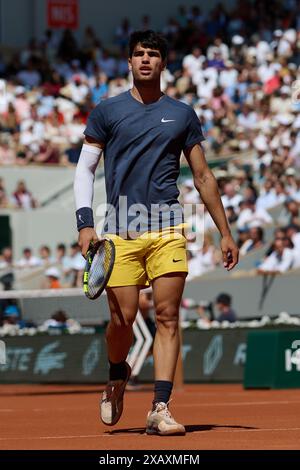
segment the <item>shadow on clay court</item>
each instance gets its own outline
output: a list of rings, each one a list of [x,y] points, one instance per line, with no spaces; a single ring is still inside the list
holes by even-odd
[[[16,388],[10,389],[10,384],[0,384],[0,397],[5,396],[44,396],[59,395],[96,394],[100,394],[104,391],[105,387],[103,384],[90,384],[86,385],[84,389],[79,388],[72,389],[72,384],[59,384],[59,386],[63,387],[66,385],[69,387],[66,389],[59,389],[49,390],[49,385],[50,387],[54,384],[48,383],[46,384],[28,384],[38,388],[37,390],[32,389],[30,390],[18,389],[19,384],[16,384]],[[134,392],[146,392],[152,391],[153,387],[151,384],[147,385],[135,386],[125,390],[131,393]],[[89,385],[91,389],[86,389]],[[77,387],[74,383],[73,387]]]
[[[259,429],[255,427],[232,425],[225,425],[217,424],[219,425],[213,424],[209,424],[207,425],[185,425],[186,433],[209,431],[220,428],[239,429]],[[141,427],[139,428],[127,428],[114,430],[110,431],[106,431],[107,434],[114,435],[125,433],[132,434],[145,434],[146,429]]]
[[[57,390],[53,391],[25,391],[19,392],[15,390],[13,391],[0,391],[0,397],[3,396],[42,396],[61,395],[92,394],[97,394],[102,393],[104,389],[102,388],[98,390],[67,390],[61,391]]]

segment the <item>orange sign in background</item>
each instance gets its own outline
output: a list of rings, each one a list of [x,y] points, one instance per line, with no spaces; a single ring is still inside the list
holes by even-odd
[[[47,23],[49,28],[61,28],[78,29],[79,7],[78,0],[48,0],[47,9]]]

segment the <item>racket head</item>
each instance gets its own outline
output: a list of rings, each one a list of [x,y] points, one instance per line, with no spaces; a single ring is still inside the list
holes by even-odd
[[[115,259],[115,247],[113,241],[107,238],[103,238],[95,243],[91,243],[86,258],[86,263],[83,278],[83,289],[87,298],[93,300],[99,297],[105,288],[111,275]]]

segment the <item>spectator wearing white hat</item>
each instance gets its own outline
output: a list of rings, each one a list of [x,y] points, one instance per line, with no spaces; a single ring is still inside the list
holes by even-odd
[[[17,117],[20,121],[24,119],[30,118],[31,114],[30,109],[30,104],[26,96],[26,89],[22,86],[17,86],[15,89],[15,94],[14,105]]]
[[[277,51],[277,50],[279,43],[280,39],[283,35],[283,31],[281,29],[277,29],[273,31],[273,38],[271,43],[270,44],[271,47],[273,51]]]
[[[293,198],[293,196],[297,191],[298,187],[297,189],[296,171],[295,168],[291,167],[290,167],[285,170],[286,182],[286,191],[288,196],[292,198]]]
[[[228,92],[232,92],[231,91],[235,86],[237,82],[238,72],[234,65],[233,61],[228,60],[224,62],[225,68],[226,69],[221,70],[220,73],[219,79],[220,85]]]
[[[47,289],[59,289],[62,287],[60,281],[61,274],[58,268],[57,268],[53,266],[47,269],[44,274],[46,278],[42,284],[42,288]]]
[[[234,35],[233,35],[231,40],[233,48],[235,48],[237,49],[242,47],[245,41],[243,36],[239,35],[240,34],[236,34]],[[240,21],[237,19],[233,21]],[[233,55],[233,53],[231,50],[231,55]]]

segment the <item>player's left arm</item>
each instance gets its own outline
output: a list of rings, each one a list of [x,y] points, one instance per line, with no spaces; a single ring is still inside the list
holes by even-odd
[[[192,172],[194,180],[194,184],[201,197],[202,200],[214,221],[221,234],[221,247],[224,266],[228,271],[234,268],[238,262],[239,251],[235,242],[232,237],[229,225],[221,199],[218,188],[217,182],[207,163],[204,152],[200,144],[197,144],[185,150],[185,156],[188,162]]]

